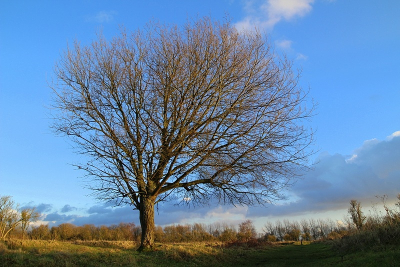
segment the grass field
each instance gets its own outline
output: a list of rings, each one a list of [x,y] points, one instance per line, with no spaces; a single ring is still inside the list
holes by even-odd
[[[209,266],[335,266],[400,266],[400,247],[391,247],[383,251],[356,252],[345,256],[343,259],[332,250],[328,243],[315,243],[303,245],[297,244],[265,246],[253,248],[244,246],[234,247],[225,247],[217,243],[191,243],[169,244],[157,244],[155,251],[140,253],[136,252],[136,245],[131,242],[115,242],[105,241],[83,242],[71,242],[28,240],[12,240],[0,243],[0,266],[126,266]]]

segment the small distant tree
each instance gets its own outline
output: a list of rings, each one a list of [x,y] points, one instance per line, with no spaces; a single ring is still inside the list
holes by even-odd
[[[214,237],[217,238],[219,238],[220,235],[224,229],[229,228],[226,224],[225,226],[218,222],[214,222],[208,226],[208,233]]]
[[[266,240],[269,242],[276,242],[277,240],[275,235],[266,235]]]
[[[180,241],[185,241],[187,242],[190,238],[191,233],[190,226],[186,224],[186,225],[177,224],[176,226],[175,224],[177,236],[179,237]]]
[[[64,224],[60,224],[57,228],[57,233],[60,239],[61,240],[65,241],[68,240],[73,240],[78,238],[78,233],[76,230],[77,226],[74,225],[70,223],[62,223]]]
[[[313,240],[318,240],[321,234],[320,228],[318,224],[315,220],[311,218],[308,223],[310,231],[310,235],[311,235]]]
[[[41,240],[47,240],[51,238],[50,230],[48,225],[46,225],[42,224],[38,226],[33,228],[30,234],[30,235],[32,239]]]
[[[300,228],[301,228],[299,223],[296,221],[295,221],[291,223],[291,228],[289,232],[289,233],[294,241],[299,241],[300,236],[301,232]]]
[[[303,233],[302,236],[301,234],[302,240],[307,241],[311,241],[311,235],[308,231],[307,233]]]
[[[40,214],[37,212],[36,212],[35,208],[26,208],[22,210],[21,209],[20,216],[21,228],[22,232],[22,236],[24,239],[25,234],[29,227],[31,223],[36,221],[40,218]]]
[[[292,238],[290,234],[288,233],[286,233],[283,238],[284,241],[292,241]]]
[[[288,235],[286,236],[288,236],[289,239],[288,240],[294,241],[298,241],[300,236],[301,231],[300,230],[300,229],[295,228],[291,230],[284,236]],[[286,239],[287,237],[285,237],[285,241]]]
[[[269,235],[276,235],[276,229],[274,224],[270,222],[269,222],[265,223],[265,224],[263,228],[263,230],[266,236]]]
[[[101,225],[98,230],[98,236],[100,240],[112,240],[112,233],[108,227],[104,225]]]
[[[165,242],[166,240],[164,231],[162,227],[160,226],[156,226],[155,229],[154,234],[155,232],[155,241],[158,242]]]
[[[307,220],[303,219],[300,222],[301,230],[303,234],[302,235],[302,239],[305,241],[310,241],[311,239],[311,233],[309,224]]]
[[[238,235],[234,228],[225,228],[221,233],[218,238],[220,241],[225,242],[233,242],[237,240],[238,239]]]
[[[16,206],[14,201],[12,200],[11,196],[1,196],[0,199],[0,240],[4,240],[6,237],[20,222],[19,216],[17,211],[18,207]]]
[[[214,237],[210,234],[207,232],[206,227],[207,229],[206,225],[199,223],[194,223],[191,228],[192,230],[192,240],[195,241],[206,241],[214,239]]]
[[[275,230],[276,236],[279,241],[282,241],[284,238],[285,233],[285,229],[281,221],[279,220],[278,219],[275,223]]]
[[[396,222],[399,223],[400,223],[400,194],[398,194],[397,197],[397,202],[395,204],[398,210],[396,211],[394,211],[393,216]]]
[[[134,241],[135,239],[134,234],[137,228],[137,226],[133,223],[120,223],[119,226],[120,229],[123,237],[123,240],[127,240]]]
[[[79,239],[82,240],[92,240],[96,238],[96,234],[97,230],[96,226],[92,224],[86,224],[84,225],[79,227],[79,231],[78,229],[79,235]]]
[[[342,238],[342,235],[339,233],[335,231],[330,232],[327,236],[327,237],[329,240],[333,240]]]
[[[284,233],[286,234],[290,232],[292,228],[292,224],[288,219],[284,219],[283,222]]]
[[[239,224],[238,237],[239,240],[242,241],[247,241],[254,238],[257,238],[257,233],[253,223],[251,220],[247,220]]]
[[[361,230],[366,219],[361,209],[361,203],[356,200],[351,200],[350,202],[350,206],[348,210],[349,213],[352,221],[358,230]]]
[[[318,219],[317,221],[318,227],[320,234],[319,233],[320,238],[324,238],[323,239],[327,237],[328,233],[330,232],[330,228],[328,223],[327,221],[322,219]]]
[[[387,224],[391,225],[400,223],[400,210],[397,210],[389,208],[386,202],[387,198],[387,196],[385,195],[381,197],[382,203],[383,201],[383,206],[386,212],[386,215],[384,219],[385,220]],[[398,208],[400,208],[400,194],[398,194],[397,198],[399,201],[394,205]]]

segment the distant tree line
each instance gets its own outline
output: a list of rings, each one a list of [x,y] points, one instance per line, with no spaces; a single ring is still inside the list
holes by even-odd
[[[285,220],[265,223],[262,233],[257,233],[252,220],[247,220],[237,225],[216,222],[211,224],[196,223],[192,224],[175,224],[162,227],[156,225],[154,233],[156,242],[199,242],[206,241],[235,242],[246,242],[253,240],[273,242],[280,241],[293,241],[340,240],[362,233],[373,233],[373,236],[380,236],[379,240],[391,240],[392,237],[400,240],[400,194],[395,208],[391,208],[386,204],[387,196],[382,197],[383,205],[385,212],[383,216],[377,213],[370,216],[365,216],[360,202],[356,200],[351,200],[347,218],[342,221],[334,221],[330,219],[312,219],[296,221]],[[131,241],[140,242],[141,234],[141,227],[132,223],[121,223],[117,225],[105,226],[97,226],[90,224],[79,226],[69,223],[65,223],[51,227],[46,224],[30,227],[31,223],[40,217],[34,208],[19,210],[10,197],[0,197],[0,232],[2,239],[9,238],[28,238],[40,240],[52,240],[69,241],[73,240],[94,241],[98,240],[121,241]]]
[[[247,220],[241,223],[237,226],[225,223],[219,223],[205,224],[201,223],[187,224],[176,224],[164,226],[156,226],[154,233],[156,242],[195,242],[210,241],[233,242],[246,242],[252,239],[257,239],[270,242],[281,241],[297,241],[302,240],[307,241],[324,240],[329,239],[331,240],[340,238],[347,235],[358,228],[349,220],[344,223],[331,220],[313,219],[308,220],[294,221],[286,220],[266,223],[263,228],[263,233],[257,233],[254,225],[251,220]],[[29,233],[29,237],[33,239],[69,241],[73,240],[94,241],[92,240],[127,241],[139,241],[141,236],[141,227],[132,223],[121,223],[117,225],[105,226],[96,226],[92,224],[87,224],[79,226],[69,223],[64,223],[57,226],[50,227],[47,225],[41,225],[33,228]]]
[[[277,241],[298,241],[302,240],[307,241],[311,241],[331,239],[336,239],[348,234],[348,232],[352,229],[352,225],[348,223],[344,223],[340,221],[334,221],[330,219],[322,220],[324,219],[313,219],[297,221],[290,221],[286,219],[282,221],[279,220],[274,223],[268,222],[265,224],[263,230],[265,239],[272,242]]]
[[[247,220],[239,224],[238,229],[234,226],[223,223],[204,224],[200,223],[188,224],[183,225],[179,224],[169,225],[164,227],[158,226],[155,227],[155,238],[156,242],[191,242],[214,241],[232,242],[235,241],[246,241],[257,238],[257,233],[252,221]],[[126,241],[139,241],[141,236],[141,228],[133,223],[121,223],[117,225],[105,226],[96,226],[92,224],[86,224],[82,226],[77,226],[70,223],[64,223],[57,226],[50,227],[44,224],[32,228],[29,234],[30,239],[47,240],[54,240],[67,241],[76,240],[91,241],[95,240]]]
[[[92,224],[86,224],[82,226],[77,226],[70,223],[64,223],[57,226],[50,227],[46,223],[33,228],[30,232],[30,238],[41,240],[58,240],[62,241],[79,240],[87,241],[98,240],[105,240],[114,241],[118,240],[123,241],[136,241],[138,236],[140,235],[140,228],[133,223],[121,223],[117,225],[105,226],[96,226]]]
[[[274,242],[279,241],[300,241],[298,240],[310,241],[331,239],[337,239],[347,235],[356,229],[349,219],[346,223],[336,222],[332,220],[310,219],[309,220],[293,221],[286,220],[266,223],[263,228],[263,233],[257,233],[254,225],[251,220],[247,220],[241,223],[237,226],[225,223],[219,223],[205,224],[201,223],[187,224],[177,224],[155,227],[155,241],[164,243],[171,242],[195,242],[210,241],[233,242],[245,242],[256,239],[264,241]],[[51,227],[47,225],[41,225],[33,228],[29,233],[30,238],[35,239],[47,239],[64,241],[77,240],[89,241],[100,240],[140,241],[141,233],[141,227],[132,223],[121,223],[117,225],[105,226],[96,226],[92,224],[88,224],[81,226],[77,226],[70,223],[66,223]]]

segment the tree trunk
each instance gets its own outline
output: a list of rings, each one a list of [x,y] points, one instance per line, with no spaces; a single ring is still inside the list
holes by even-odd
[[[154,244],[154,232],[155,228],[154,219],[154,208],[155,202],[153,198],[151,198],[143,196],[141,199],[140,208],[139,213],[140,211],[140,220],[142,233],[141,234],[141,244],[138,250],[140,252],[146,249],[152,249]]]

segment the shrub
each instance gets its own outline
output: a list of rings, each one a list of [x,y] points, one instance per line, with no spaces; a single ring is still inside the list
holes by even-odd
[[[220,241],[225,242],[235,242],[237,240],[237,236],[236,232],[232,229],[231,228],[227,228],[220,234],[219,239]]]
[[[329,241],[330,240],[334,240],[342,238],[342,235],[340,233],[336,232],[333,232],[329,233],[327,237]]]
[[[6,244],[5,243],[0,241],[0,255],[5,253],[5,251],[6,253],[8,249]]]
[[[267,241],[270,242],[276,242],[276,236],[274,235],[268,235],[267,237]]]
[[[238,239],[241,241],[247,241],[256,238],[257,234],[253,223],[251,220],[247,220],[239,224]]]

